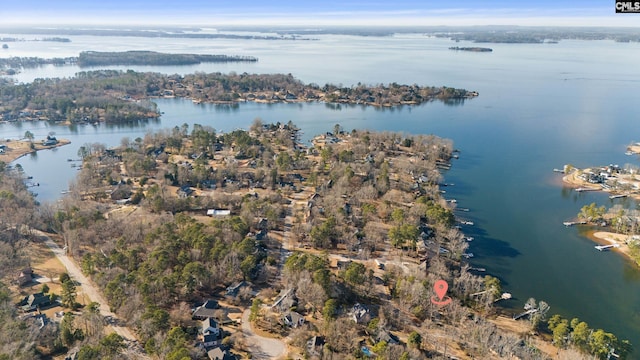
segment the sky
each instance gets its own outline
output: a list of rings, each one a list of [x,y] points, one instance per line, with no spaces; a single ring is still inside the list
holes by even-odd
[[[5,2],[0,8],[0,24],[11,25],[49,25],[64,24],[97,25],[111,24],[126,25],[144,25],[153,24],[198,26],[249,25],[315,26],[320,25],[415,25],[421,26],[460,25],[543,25],[566,26],[625,26],[640,27],[640,14],[615,14],[614,0],[541,0],[537,1],[475,0],[319,0],[314,1],[304,0],[243,0],[239,1],[219,0],[105,0],[21,0]]]

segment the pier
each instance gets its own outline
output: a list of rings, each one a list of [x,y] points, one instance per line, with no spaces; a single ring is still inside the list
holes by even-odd
[[[598,191],[598,189],[590,188],[578,187],[580,188],[576,188],[575,191],[578,192],[596,191]]]
[[[609,198],[610,199],[624,198],[628,196],[627,194],[619,194],[617,195],[610,195]]]
[[[566,221],[568,222],[563,222],[563,224],[564,226],[569,227],[575,225],[583,225],[588,223],[585,221],[581,221],[577,222],[573,221]]]
[[[514,314],[513,320],[517,320],[525,316],[527,316],[535,313],[539,310],[536,308],[532,309],[531,309],[519,314],[515,315]]]
[[[612,248],[616,248],[620,246],[619,244],[611,244],[609,245],[599,245],[595,246],[596,249],[600,251],[607,251],[611,249]]]

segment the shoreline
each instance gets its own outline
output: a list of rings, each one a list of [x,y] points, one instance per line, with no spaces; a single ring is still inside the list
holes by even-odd
[[[613,195],[624,195],[637,200],[640,200],[640,193],[629,191],[625,192],[614,189],[604,189],[601,185],[590,183],[584,180],[578,178],[580,171],[573,171],[569,174],[565,174],[562,178],[563,185],[567,185],[575,189],[584,189],[581,191],[595,191],[609,193]],[[591,168],[586,168],[581,171],[591,171]]]
[[[615,247],[610,250],[618,253],[623,255],[627,260],[631,261],[634,265],[638,266],[634,259],[630,256],[630,249],[625,240],[629,238],[628,235],[606,231],[596,230],[591,230],[587,232],[586,237],[596,243],[600,245],[612,245],[616,244],[620,247]]]
[[[0,154],[0,162],[3,162],[7,164],[11,163],[26,155],[42,150],[52,149],[55,148],[70,144],[72,142],[67,139],[58,139],[57,144],[53,145],[42,145],[41,143],[33,142],[34,148],[35,149],[31,149],[29,141],[21,140],[15,140],[7,142],[3,142],[1,145],[6,145],[6,149],[4,153]]]

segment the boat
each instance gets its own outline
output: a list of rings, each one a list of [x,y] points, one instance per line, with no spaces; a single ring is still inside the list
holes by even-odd
[[[625,155],[630,156],[634,155],[636,153],[630,150],[629,150],[625,152]]]
[[[465,257],[467,259],[474,257],[474,254],[472,253],[464,253],[463,252],[462,257]]]
[[[469,235],[469,237],[465,237],[465,240],[468,242],[470,242],[474,240],[474,237],[470,237]]]

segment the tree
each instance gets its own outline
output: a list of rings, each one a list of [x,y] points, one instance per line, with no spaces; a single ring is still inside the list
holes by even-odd
[[[484,277],[484,280],[485,290],[489,292],[493,298],[494,299],[496,299],[500,297],[502,293],[501,283],[499,279],[495,277],[488,275]]]
[[[364,285],[366,278],[366,270],[365,266],[361,263],[357,262],[351,262],[345,271],[343,276],[346,282],[350,284],[354,287]]]
[[[590,352],[595,355],[601,359],[605,359],[614,346],[617,342],[617,338],[612,334],[608,333],[601,329],[599,329],[592,333],[589,340],[589,344]]]
[[[24,138],[30,141],[31,142],[32,142],[34,138],[34,134],[30,131],[27,130],[24,134]]]
[[[334,320],[336,312],[337,308],[337,301],[334,299],[329,299],[324,303],[323,312],[323,316],[325,320],[326,321]]]
[[[250,309],[250,315],[249,317],[250,321],[254,321],[258,318],[260,311],[262,303],[262,301],[258,298],[254,298],[252,302],[252,305]]]
[[[569,325],[567,320],[563,319],[561,322],[556,325],[552,331],[553,331],[553,343],[560,347],[564,347],[565,344],[569,333]]]
[[[407,340],[408,344],[414,347],[419,349],[421,345],[422,341],[422,336],[416,331],[412,331],[409,335]]]
[[[63,282],[62,283],[61,302],[64,307],[71,308],[75,308],[77,303],[76,302],[76,286],[73,280],[70,278]]]
[[[574,321],[572,319],[571,325],[572,323],[573,330],[571,334],[571,340],[575,346],[584,351],[587,351],[589,343],[588,343],[591,330],[586,322],[580,322],[573,327]]]
[[[102,353],[107,355],[112,356],[118,353],[122,349],[126,347],[124,340],[121,336],[115,333],[111,333],[100,340],[99,345],[101,352]]]

